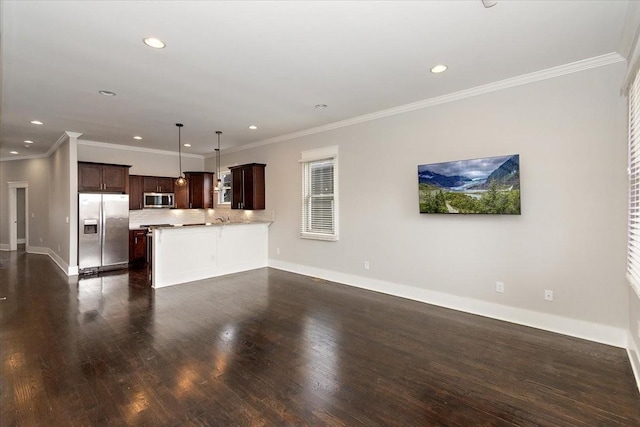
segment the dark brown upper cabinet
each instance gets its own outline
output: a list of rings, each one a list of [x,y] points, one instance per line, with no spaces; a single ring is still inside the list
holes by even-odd
[[[137,175],[129,175],[129,210],[138,210],[143,209],[143,176]]]
[[[214,207],[214,174],[210,172],[185,172],[185,176],[188,182],[188,188],[189,208],[194,209],[210,209]]]
[[[121,165],[85,162],[78,162],[78,192],[96,192],[123,193],[127,194],[129,191],[129,169],[131,166],[125,165]]]
[[[258,210],[265,209],[265,170],[266,164],[251,163],[242,165],[229,167],[232,177],[231,181],[232,187],[232,192],[231,209]]]
[[[174,193],[174,179],[169,177],[143,176],[143,192],[154,193]]]

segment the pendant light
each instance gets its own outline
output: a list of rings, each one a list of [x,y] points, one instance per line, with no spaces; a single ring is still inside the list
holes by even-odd
[[[216,131],[217,137],[217,148],[215,149],[216,153],[216,169],[217,183],[216,187],[217,191],[222,191],[223,185],[222,181],[220,177],[220,155],[221,157],[220,148],[220,137],[222,133],[221,131]]]
[[[179,155],[179,164],[180,172],[179,176],[176,180],[175,183],[177,186],[181,187],[186,185],[186,180],[182,172],[181,159],[181,129],[184,125],[180,123],[175,124],[178,128],[178,133],[179,139],[178,137]]]

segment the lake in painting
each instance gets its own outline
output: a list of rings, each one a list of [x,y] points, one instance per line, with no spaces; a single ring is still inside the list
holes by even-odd
[[[519,155],[510,155],[423,165],[418,165],[419,199],[420,213],[469,214],[520,214],[520,180]]]

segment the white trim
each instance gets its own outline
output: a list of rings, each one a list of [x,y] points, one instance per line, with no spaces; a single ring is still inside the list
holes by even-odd
[[[49,249],[48,252],[49,257],[54,261],[67,276],[79,275],[78,266],[70,266],[53,250]]]
[[[588,340],[622,348],[626,348],[628,331],[624,329],[571,318],[504,305],[418,288],[411,286],[307,266],[269,259],[269,267],[304,275],[323,279],[356,287],[383,293],[478,315]]]
[[[616,63],[626,60],[616,52],[606,54],[534,72],[456,92],[368,114],[296,132],[226,149],[221,152],[226,155],[235,152],[289,140],[353,125],[382,118],[400,114],[464,99],[501,90],[549,79]]]
[[[629,285],[631,286],[638,298],[640,298],[640,286],[639,286],[631,281],[629,281]]]
[[[26,239],[24,238],[18,238],[17,240],[17,244],[24,244],[26,243]]]
[[[628,335],[628,339],[627,352],[639,392],[640,392],[640,352],[637,346],[635,341],[632,336],[631,332],[629,330]]]
[[[0,162],[4,161],[25,160],[50,157],[59,147],[66,139],[74,137],[77,138],[83,134],[81,133],[69,131],[65,131],[58,139],[49,149],[46,154],[40,154],[28,156],[22,156],[8,157],[0,158]]]
[[[143,147],[139,147],[108,143],[86,140],[78,140],[78,145],[91,146],[95,147],[106,148],[129,151],[151,153],[167,155],[178,157],[180,153],[171,151],[147,148]],[[182,153],[182,157],[204,159],[206,156],[201,155],[186,153]]]
[[[302,151],[301,156],[300,163],[302,167],[302,183],[300,229],[300,238],[325,241],[339,241],[339,167],[338,163],[339,145],[334,145],[311,150]],[[331,234],[327,233],[307,231],[308,225],[306,221],[312,217],[312,211],[311,206],[307,203],[310,196],[311,180],[311,174],[310,165],[315,162],[322,162],[332,160],[333,166],[333,229]]]
[[[9,251],[10,249],[10,248],[9,244],[4,243],[0,243],[0,251]]]
[[[333,159],[337,157],[339,153],[339,145],[334,145],[311,150],[301,151],[301,158],[298,162],[310,162],[320,160],[329,159]]]
[[[26,252],[32,254],[38,254],[49,255],[50,249],[46,247],[28,246],[26,248]]]
[[[40,155],[22,156],[2,157],[0,157],[0,162],[12,161],[23,160],[27,160],[41,158],[45,158],[50,157],[46,154],[38,154]]]
[[[28,200],[29,202],[28,181],[8,181],[9,204],[9,250],[17,250],[17,244],[28,242],[29,236],[29,207]],[[25,239],[18,239],[17,234],[17,189],[20,188],[24,189],[25,195],[24,206],[25,210],[24,214],[25,228]]]
[[[60,146],[64,142],[71,137],[66,133],[63,133],[54,144],[48,151],[46,154],[47,157],[51,156]]]

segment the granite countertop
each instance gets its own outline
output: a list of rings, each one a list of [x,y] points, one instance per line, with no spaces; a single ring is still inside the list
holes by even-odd
[[[180,224],[155,224],[142,226],[140,227],[153,229],[176,228],[188,227],[201,226],[205,227],[214,226],[237,225],[258,224],[271,224],[273,221],[265,221],[258,220],[254,221],[230,221],[222,223],[218,221],[214,222],[206,223]]]

